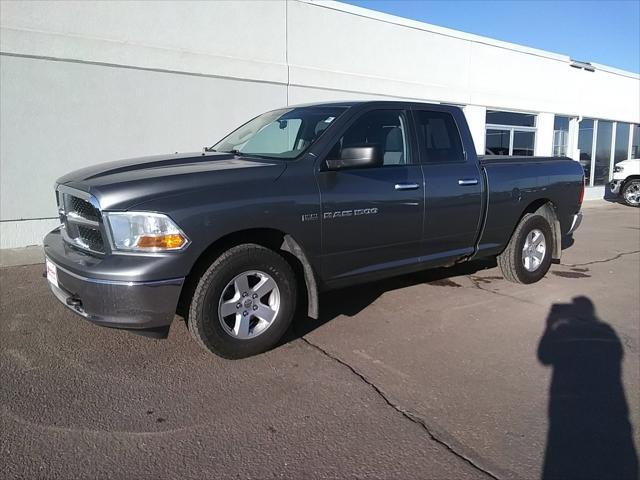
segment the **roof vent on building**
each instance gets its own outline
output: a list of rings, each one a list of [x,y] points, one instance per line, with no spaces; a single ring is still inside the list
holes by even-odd
[[[595,67],[590,63],[572,59],[570,59],[570,66],[574,68],[583,69],[590,72],[594,72],[595,71]]]

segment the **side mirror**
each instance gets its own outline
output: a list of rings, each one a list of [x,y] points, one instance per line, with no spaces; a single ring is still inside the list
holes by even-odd
[[[335,159],[327,160],[326,163],[329,170],[337,170],[351,168],[376,167],[382,166],[383,160],[380,147],[376,144],[370,144],[366,145],[350,147],[346,147],[341,150],[340,159]]]

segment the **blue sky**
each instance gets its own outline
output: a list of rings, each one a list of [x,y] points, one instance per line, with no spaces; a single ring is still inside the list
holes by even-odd
[[[575,59],[604,64],[640,74],[640,0],[606,0],[594,1],[572,0],[557,1],[503,0],[493,1],[465,0],[341,0],[346,3],[437,25],[571,56]]]

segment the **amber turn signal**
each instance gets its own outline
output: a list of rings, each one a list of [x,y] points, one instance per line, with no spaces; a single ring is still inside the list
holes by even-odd
[[[173,234],[150,235],[142,235],[138,237],[136,244],[137,248],[155,249],[155,248],[164,250],[177,249],[181,248],[186,243],[186,239],[179,233],[171,233]]]

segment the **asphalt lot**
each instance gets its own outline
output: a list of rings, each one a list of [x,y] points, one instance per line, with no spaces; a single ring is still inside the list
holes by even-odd
[[[57,304],[41,276],[42,264],[0,268],[1,303],[0,340],[0,466],[3,478],[397,478],[548,478],[552,477],[619,478],[637,473],[637,449],[640,445],[640,210],[610,203],[592,202],[586,206],[584,222],[558,265],[538,284],[526,286],[507,283],[490,261],[433,271],[326,294],[321,298],[322,322],[299,320],[285,343],[267,354],[241,361],[226,361],[199,350],[182,322],[175,322],[168,340],[154,340],[90,325]]]

